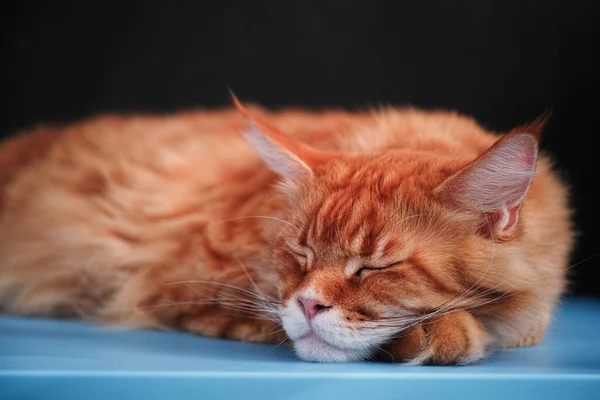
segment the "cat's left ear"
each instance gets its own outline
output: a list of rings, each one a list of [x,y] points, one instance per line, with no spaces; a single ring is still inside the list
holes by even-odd
[[[275,172],[285,179],[295,181],[302,177],[312,176],[314,167],[325,159],[325,155],[271,126],[256,116],[250,114],[244,106],[232,92],[231,95],[236,108],[248,119],[248,129],[242,134],[267,165]]]
[[[445,181],[436,191],[444,199],[463,209],[479,213],[485,215],[493,236],[498,237],[509,236],[516,226],[521,205],[528,191],[531,181],[534,176],[538,151],[538,133],[522,133],[513,131],[500,139],[487,151],[471,163]]]

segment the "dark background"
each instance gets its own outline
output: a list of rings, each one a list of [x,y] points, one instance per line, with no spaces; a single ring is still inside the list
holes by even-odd
[[[153,1],[120,3],[114,8],[103,2],[15,2],[10,9],[6,3],[2,13],[2,52],[0,136],[43,122],[66,122],[105,112],[159,112],[229,104],[227,88],[231,87],[242,99],[256,101],[271,107],[295,106],[320,107],[330,105],[353,109],[382,104],[411,105],[427,108],[450,108],[473,116],[490,129],[502,131],[531,120],[546,110],[554,110],[543,141],[543,148],[555,156],[559,168],[572,186],[577,226],[581,234],[571,270],[574,292],[600,295],[600,257],[587,260],[599,253],[600,197],[597,191],[599,163],[597,147],[600,79],[596,53],[600,50],[600,0],[542,1],[513,0],[499,1],[293,1],[216,0],[188,2]]]

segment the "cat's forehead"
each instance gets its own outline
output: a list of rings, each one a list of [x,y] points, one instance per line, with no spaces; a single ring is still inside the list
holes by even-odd
[[[431,191],[421,180],[422,175],[405,175],[398,173],[398,159],[389,157],[381,159],[366,158],[359,163],[343,162],[332,163],[327,170],[300,190],[297,204],[292,204],[297,210],[297,218],[305,221],[299,234],[298,241],[302,246],[307,246],[334,254],[361,255],[382,255],[396,249],[410,246],[412,242],[436,229],[440,214],[444,213],[432,198]]]
[[[333,257],[349,257],[354,256],[381,257],[392,252],[396,253],[402,249],[411,247],[410,238],[415,236],[421,218],[427,215],[417,210],[408,202],[398,197],[386,197],[374,196],[366,186],[362,190],[351,192],[341,190],[330,194],[314,205],[311,212],[307,214],[308,220],[299,233],[298,242],[300,246],[307,246],[323,253],[327,253]]]
[[[367,155],[357,155],[331,159],[315,169],[315,177],[319,185],[331,189],[368,189],[384,196],[399,190],[408,190],[422,186],[432,186],[440,183],[457,168],[456,160],[432,155],[417,151],[406,149],[394,149],[382,153]]]

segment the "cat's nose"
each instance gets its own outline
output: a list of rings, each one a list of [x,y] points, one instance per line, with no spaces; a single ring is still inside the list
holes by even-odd
[[[310,320],[316,316],[319,313],[332,307],[322,304],[317,300],[303,296],[298,296],[297,300],[300,307],[304,312],[307,319]]]

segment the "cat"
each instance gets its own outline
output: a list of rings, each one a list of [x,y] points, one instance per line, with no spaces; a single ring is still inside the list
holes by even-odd
[[[0,148],[0,308],[10,315],[75,317],[136,328],[179,329],[207,336],[290,345],[301,359],[316,362],[374,360],[446,365],[476,363],[498,348],[535,345],[542,339],[566,283],[565,272],[574,240],[567,188],[552,169],[549,158],[537,152],[545,117],[502,135],[488,132],[472,119],[454,112],[389,107],[367,111],[285,109],[276,112],[242,104],[233,96],[235,107],[158,116],[102,116],[65,126],[41,126],[5,141]]]

